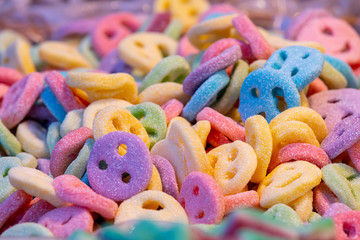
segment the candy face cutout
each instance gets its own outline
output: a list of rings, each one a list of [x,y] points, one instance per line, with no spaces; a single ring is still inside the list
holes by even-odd
[[[87,167],[87,172],[91,187],[98,193],[115,201],[123,201],[144,190],[148,185],[150,181],[152,173],[152,165],[149,150],[143,141],[138,137],[132,134],[120,131],[116,131],[107,134],[96,141],[91,151]],[[120,156],[118,148],[122,145],[126,145],[126,153]]]

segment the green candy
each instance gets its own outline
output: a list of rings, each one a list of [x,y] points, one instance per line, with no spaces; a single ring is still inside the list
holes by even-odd
[[[178,40],[180,37],[182,33],[183,29],[183,25],[180,20],[176,19],[173,19],[169,24],[164,31],[164,34],[176,40]]]
[[[271,237],[268,235],[262,234],[258,232],[249,230],[242,230],[244,231],[240,231],[238,235],[239,239],[244,240],[290,240],[288,239],[275,237]],[[294,240],[296,239],[295,237]]]
[[[187,61],[182,57],[177,55],[173,55],[164,58],[147,74],[139,88],[139,93],[145,89],[150,86],[158,83],[167,82],[173,82],[182,83],[191,70],[189,65]]]
[[[295,227],[303,225],[303,223],[301,219],[297,213],[290,207],[284,204],[276,204],[267,210],[264,214],[264,216],[266,216],[279,222],[286,226],[290,226]]]
[[[67,240],[99,240],[99,238],[97,238],[97,237],[86,232],[79,230],[77,230],[73,232],[70,237],[67,238]]]
[[[82,178],[86,171],[87,165],[89,158],[91,150],[95,141],[94,139],[87,139],[84,145],[77,156],[73,162],[69,165],[64,174],[73,175],[80,179]]]
[[[299,228],[300,238],[301,239],[313,240],[328,239],[335,239],[335,226],[332,220],[333,219],[325,218],[319,220],[312,223],[307,224],[302,227]]]
[[[25,222],[27,223],[23,223],[17,224],[11,227],[5,231],[1,234],[1,237],[17,237],[17,239],[27,237],[53,237],[53,235],[51,231],[45,227],[37,223],[29,222]]]
[[[312,212],[312,213],[309,219],[308,220],[309,223],[312,223],[318,221],[322,219],[321,215],[315,212]]]
[[[237,100],[239,99],[241,87],[243,83],[249,72],[249,68],[248,64],[244,61],[240,60],[235,63],[233,70],[234,69],[231,77],[230,82],[223,93],[214,104],[210,107],[222,114],[227,114],[231,109],[234,105]]]
[[[16,189],[11,185],[9,181],[8,174],[9,170],[14,167],[18,167],[23,166],[20,159],[16,157],[4,157],[0,158],[0,203],[1,203],[14,192],[15,192]]]
[[[323,167],[321,170],[323,174],[323,179],[326,185],[327,185],[340,201],[340,202],[345,204],[354,210],[360,210],[360,173],[356,170],[346,164],[340,163],[332,163],[334,164],[329,164]]]
[[[83,38],[79,45],[78,49],[83,56],[89,61],[94,68],[97,68],[99,64],[99,60],[92,48],[90,35],[87,35],[87,36]]]
[[[150,143],[150,150],[154,144],[159,141],[165,138],[166,134],[167,126],[166,116],[164,110],[158,105],[150,102],[147,102],[125,108],[128,109],[134,117],[138,119],[147,132],[149,137]]]
[[[50,154],[51,153],[57,142],[61,139],[60,130],[60,122],[54,122],[49,125],[47,134],[46,138],[46,142],[48,146],[49,150]]]
[[[17,139],[9,130],[9,129],[5,127],[5,126],[0,119],[0,142],[3,147],[5,151],[8,155],[14,156],[21,152],[22,147],[21,146],[20,142]]]

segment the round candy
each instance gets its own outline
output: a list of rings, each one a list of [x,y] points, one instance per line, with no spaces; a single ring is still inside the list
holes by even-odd
[[[178,202],[174,198],[167,194],[160,191],[150,190],[140,193],[128,199],[121,203],[117,212],[115,219],[115,224],[122,223],[127,221],[144,219],[157,221],[172,222],[176,222],[186,224],[188,223],[188,218],[185,211]]]
[[[3,232],[0,237],[9,237],[13,238],[13,237],[17,238],[38,237],[48,237],[50,238],[54,236],[50,230],[40,224],[27,222],[28,223],[23,223],[17,224]]]
[[[152,165],[149,150],[143,141],[135,135],[126,132],[116,131],[107,134],[97,140],[92,148],[87,167],[87,173],[92,188],[98,193],[115,201],[122,201],[127,199],[144,190],[148,185],[150,181],[152,173]],[[126,151],[120,154],[118,149],[120,145]]]
[[[181,188],[179,197],[179,201],[185,210],[188,216],[190,224],[202,223],[207,224],[218,224],[222,219],[225,211],[224,200],[220,187],[218,186],[216,182],[211,176],[201,172],[191,172],[185,179]]]
[[[24,41],[20,39],[14,41],[6,50],[2,57],[2,61],[3,65],[14,68],[21,72],[25,74],[29,74],[35,72],[36,70],[31,58],[30,49],[30,45],[28,41]]]
[[[334,216],[333,220],[335,225],[336,233],[336,239],[358,239],[360,235],[360,211],[347,211],[349,212],[340,213],[335,216]]]

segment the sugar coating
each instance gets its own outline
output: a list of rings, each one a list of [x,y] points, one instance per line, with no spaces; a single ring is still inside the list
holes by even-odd
[[[81,54],[75,47],[63,42],[57,41],[46,41],[41,43],[39,47],[39,54],[41,59],[47,63],[60,69],[68,69],[80,67],[88,68],[92,67],[88,60],[81,55]]]
[[[118,46],[118,51],[121,58],[129,65],[135,68],[140,70],[145,73],[149,73],[163,58],[163,54],[159,47],[164,51],[167,56],[176,54],[177,43],[174,39],[164,34],[152,32],[139,32],[130,35],[123,39]],[[140,42],[142,45],[135,44]]]
[[[58,207],[64,206],[65,204],[56,194],[52,184],[53,179],[51,177],[40,171],[32,168],[22,167],[14,167],[9,170],[8,175],[9,180],[12,186],[16,187],[15,188],[24,190],[25,192],[31,195],[39,198],[45,200],[53,205],[53,206]]]
[[[55,190],[57,195],[63,200],[69,203],[82,207],[86,208],[90,210],[98,213],[107,219],[111,219],[115,218],[115,214],[118,206],[115,202],[96,193],[89,187],[84,183],[80,181],[77,177],[70,175],[64,174],[54,179],[53,184]]]
[[[268,171],[271,172],[274,168],[283,163],[292,161],[296,161],[300,160],[303,161],[307,161],[315,165],[321,169],[323,167],[331,163],[331,161],[326,153],[320,148],[310,144],[304,143],[293,143],[289,144],[282,148],[278,152],[272,159],[269,166]]]
[[[16,191],[16,189],[10,184],[9,179],[8,172],[11,168],[15,167],[19,167],[23,165],[20,159],[16,157],[2,157],[1,159],[0,172],[0,187],[1,185],[0,194],[0,203],[5,201],[12,193]]]
[[[336,69],[346,78],[347,84],[346,86],[350,88],[358,88],[359,86],[359,81],[356,77],[351,67],[345,62],[335,57],[328,55],[324,55],[325,60],[330,64]]]
[[[325,53],[330,54],[346,62],[351,65],[357,64],[360,59],[360,38],[355,30],[345,21],[341,19],[335,18],[331,16],[326,16],[319,18],[315,18],[306,23],[306,27],[303,27],[298,33],[296,37],[297,40],[303,40],[316,41],[322,44],[325,48]],[[326,28],[333,34],[329,35],[325,33],[321,30]],[[346,47],[348,49],[345,51],[341,51]]]
[[[224,197],[225,207],[225,212],[224,214],[226,215],[238,208],[259,207],[260,198],[257,192],[253,190],[249,191],[247,191],[239,193],[233,195],[229,195]]]
[[[225,14],[236,13],[240,13],[242,12],[238,9],[229,4],[223,3],[225,4],[222,3],[218,4],[214,4],[204,13],[200,16],[199,21],[199,22],[204,21],[204,19],[213,14]]]
[[[246,141],[249,145],[253,147],[257,157],[257,166],[255,171],[251,178],[251,182],[258,183],[262,181],[265,177],[268,170],[268,168],[272,154],[272,149],[273,145],[272,142],[272,137],[269,125],[264,117],[259,115],[255,115],[247,119],[245,123],[245,131]]]
[[[200,64],[203,64],[208,61],[217,56],[227,49],[235,45],[241,46],[242,41],[240,40],[235,39],[231,38],[225,38],[217,41],[210,45],[204,52],[201,59]]]
[[[22,223],[11,227],[5,231],[1,234],[1,237],[53,237],[53,235],[50,230],[49,230],[41,225],[36,223]]]
[[[296,161],[281,164],[270,173],[264,179],[260,184],[257,191],[260,196],[260,206],[264,208],[268,208],[278,203],[282,203],[287,204],[302,196],[310,190],[316,186],[320,184],[321,180],[322,174],[321,170],[313,164],[303,161]]]
[[[240,46],[235,45],[225,50],[217,56],[202,64],[201,64],[186,77],[183,83],[183,91],[189,95],[193,95],[200,86],[211,76],[217,72],[231,65],[242,57]]]
[[[301,226],[303,223],[301,219],[297,213],[290,207],[284,204],[278,204],[274,205],[265,212],[264,215],[277,221],[287,226],[295,227],[297,226]]]
[[[323,182],[318,185],[318,186],[314,188],[313,193],[313,205],[315,210],[321,215],[323,215],[329,207],[330,205],[339,201],[332,191],[329,188],[324,182]]]
[[[82,109],[76,109],[78,110],[73,110],[68,112],[65,117],[65,118],[61,124],[60,127],[60,133],[61,137],[65,137],[64,136],[72,131],[77,129],[83,126],[83,116],[84,110]]]
[[[200,223],[211,224],[215,224],[219,223],[222,219],[224,214],[225,208],[224,199],[220,188],[215,181],[211,176],[201,172],[192,172],[186,177],[184,182],[181,188],[179,196],[179,201],[182,206],[185,210],[188,215],[190,224]]]
[[[22,147],[20,142],[19,141],[10,131],[3,123],[0,119],[0,141],[1,145],[4,149],[9,155],[15,155],[21,152]]]
[[[199,171],[211,174],[211,167],[208,161],[204,147],[199,137],[195,131],[185,119],[180,117],[175,117],[170,123],[168,129],[166,138],[155,144],[151,151],[151,155],[160,155],[169,161],[174,168],[178,185],[181,186],[186,176],[193,171]]]
[[[36,122],[31,120],[26,120],[28,121],[24,121],[18,125],[16,132],[16,137],[19,141],[20,142],[23,149],[37,158],[46,158],[50,157],[50,153],[46,142],[46,129],[42,127],[39,123]]]
[[[330,159],[334,159],[344,151],[348,149],[357,142],[360,138],[360,114],[355,114],[357,115],[352,115],[344,119],[335,126],[333,131],[329,133],[329,134],[324,140],[321,144],[321,148],[327,153]]]
[[[214,178],[219,185],[222,192],[225,196],[227,195],[236,194],[242,191],[250,180],[256,169],[257,165],[257,161],[256,154],[252,147],[248,144],[238,140],[231,143],[222,145],[214,149],[207,153],[207,156],[211,165],[214,165],[213,174]]]
[[[327,91],[328,89],[328,88],[324,82],[321,79],[317,78],[311,82],[308,86],[308,91],[306,95],[308,97],[309,97],[315,94],[323,91]]]
[[[108,98],[110,99],[106,99],[98,100],[93,102],[85,108],[82,119],[82,125],[91,129],[93,128],[93,122],[95,118],[95,117],[99,111],[108,106],[112,106],[113,105],[118,106],[124,108],[132,105],[131,103],[120,99],[116,99]]]
[[[185,211],[179,203],[171,196],[163,192],[159,191],[152,190],[148,190],[140,193],[128,199],[121,203],[116,214],[115,220],[115,224],[122,223],[127,221],[144,219],[158,221],[181,223],[185,224],[189,222],[188,217]]]
[[[307,222],[311,216],[312,214],[313,204],[313,192],[310,190],[302,196],[295,200],[289,203],[288,202],[288,206],[292,207],[296,212],[299,216],[303,222]]]
[[[152,174],[152,166],[150,154],[148,149],[144,142],[138,137],[136,135],[121,131],[116,131],[107,134],[97,140],[94,145],[91,151],[87,167],[87,172],[90,184],[94,191],[114,201],[122,201],[127,199],[144,190],[149,184]],[[125,155],[120,155],[118,149],[121,144],[126,145],[126,151]],[[125,174],[130,175],[130,179],[127,184],[123,179]]]
[[[159,105],[163,105],[164,104],[172,99],[176,99],[182,103],[185,104],[189,101],[190,97],[190,96],[184,93],[182,84],[173,82],[163,82],[165,83],[160,83],[152,85],[148,87],[143,91],[139,94],[139,103],[150,102],[152,102]]]
[[[57,208],[50,211],[45,214],[39,219],[38,223],[49,229],[53,233],[55,237],[67,237],[75,230],[83,230],[88,232],[92,232],[93,228],[94,220],[89,211],[84,208],[76,206],[69,206],[65,207]]]
[[[172,55],[174,56],[169,56],[162,59],[146,76],[142,82],[141,86],[139,88],[139,92],[141,92],[150,86],[156,84],[166,82],[170,82],[183,83],[184,79],[188,76],[191,70],[189,64],[186,59],[182,57],[177,55]]]
[[[353,165],[357,170],[358,171],[360,171],[360,141],[358,141],[351,147],[347,150],[347,154],[348,153],[350,158]]]
[[[91,129],[84,127],[80,128],[72,131],[59,140],[55,146],[51,153],[50,160],[50,169],[52,176],[56,177],[65,173],[66,169],[76,157],[79,153],[81,149],[84,145],[87,139],[92,138],[92,133]]]
[[[5,223],[18,212],[26,209],[26,208],[30,203],[32,196],[21,190],[17,190],[8,197],[5,201],[1,202],[0,207],[0,227],[4,226]]]
[[[197,114],[196,119],[197,121],[204,120],[208,120],[213,128],[223,134],[227,137],[233,141],[239,140],[244,141],[245,139],[245,128],[230,118],[225,116],[214,110],[208,107],[205,107]]]
[[[50,153],[51,153],[56,144],[61,138],[60,131],[60,127],[61,123],[59,122],[52,122],[48,127],[47,131],[46,142],[48,146]]]
[[[339,200],[340,202],[345,204],[354,210],[360,210],[360,204],[359,200],[360,196],[360,184],[359,180],[360,174],[355,169],[348,165],[341,163],[334,163],[326,166],[321,169],[323,175],[323,179],[325,183],[331,190]]]
[[[176,99],[171,99],[162,105],[161,106],[164,111],[167,120],[167,124],[169,124],[172,119],[180,115],[182,111],[184,106],[183,103]],[[181,87],[182,89],[182,86]]]
[[[162,185],[161,178],[157,169],[153,164],[152,171],[152,176],[150,180],[149,184],[146,190],[153,190],[162,191]]]
[[[185,118],[190,122],[194,122],[198,113],[205,107],[209,106],[214,102],[221,90],[223,90],[228,84],[230,80],[227,74],[224,70],[220,71],[212,75],[204,82],[201,85],[195,92],[188,103],[185,106],[181,115]]]
[[[206,120],[201,120],[203,121],[199,121],[194,125],[192,127],[195,131],[200,139],[205,149],[207,142],[207,140],[209,136],[210,130],[211,132],[211,127],[210,122]]]
[[[55,207],[46,201],[41,199],[35,203],[31,205],[19,222],[20,223],[32,222],[37,223],[40,218],[46,213],[54,209],[55,209]]]
[[[106,72],[111,73],[122,72],[130,74],[131,72],[131,67],[127,65],[124,61],[120,59],[117,49],[114,49],[102,58],[99,64],[98,69]]]
[[[20,159],[23,166],[25,167],[36,168],[38,164],[37,161],[37,160],[34,156],[30,154],[25,152],[22,152],[16,155],[16,157]]]
[[[177,186],[175,171],[173,167],[168,160],[163,157],[156,155],[152,155],[151,159],[158,172],[160,176],[163,191],[176,199],[178,199],[179,191],[178,184]]]
[[[17,125],[18,123],[22,121],[31,108],[42,91],[44,82],[42,75],[38,73],[33,73],[24,78],[12,85],[4,96],[1,107],[0,112],[0,117],[3,123],[6,127],[10,129]]]
[[[121,40],[133,32],[136,32],[140,25],[139,21],[133,14],[129,13],[114,13],[116,14],[111,14],[107,16],[97,23],[94,29],[91,33],[91,42],[93,47],[95,51],[100,57],[104,57],[107,54],[118,45]],[[106,35],[105,32],[111,32],[113,33],[111,38]]]
[[[47,86],[41,94],[41,98],[44,104],[52,115],[59,121],[62,122],[64,119],[67,113],[60,103],[57,99],[53,92],[51,91],[50,87]]]
[[[47,175],[51,174],[50,173],[50,160],[48,159],[43,159],[39,158],[38,160],[37,158],[38,165],[37,169],[46,174]]]
[[[349,211],[347,212],[340,213],[333,217],[335,227],[336,235],[336,239],[357,239],[360,234],[360,211]]]
[[[329,63],[330,62],[325,61],[324,64],[323,69],[319,77],[322,81],[323,80],[326,85],[329,89],[336,89],[345,88],[347,84],[347,80],[346,80],[345,76]]]
[[[331,218],[336,216],[337,214],[346,212],[351,211],[352,211],[352,209],[346,205],[342,203],[334,203],[329,206],[329,207],[325,212],[323,215],[323,217]]]
[[[222,133],[218,131],[213,128],[212,128],[209,133],[207,138],[207,142],[212,146],[216,148],[217,147],[222,145],[225,144],[227,144],[233,142],[223,134]],[[212,163],[210,163],[213,167],[214,167]]]

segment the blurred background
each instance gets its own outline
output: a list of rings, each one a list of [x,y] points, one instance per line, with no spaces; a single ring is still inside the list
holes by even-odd
[[[95,22],[98,18],[110,12],[129,11],[138,14],[143,19],[151,15],[153,0],[10,0],[0,0],[0,29],[11,28],[21,32],[34,42],[39,42],[45,39],[51,39],[55,30],[63,25],[79,19],[84,19]],[[349,22],[360,32],[360,0],[230,0],[226,1],[222,0],[210,0],[212,4],[221,3],[228,3],[247,13],[250,17],[257,25],[270,29],[282,30],[285,29],[292,17],[302,10],[310,8],[324,8],[332,12],[335,16],[343,18]]]

